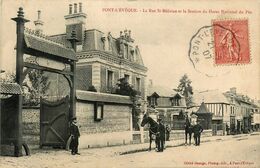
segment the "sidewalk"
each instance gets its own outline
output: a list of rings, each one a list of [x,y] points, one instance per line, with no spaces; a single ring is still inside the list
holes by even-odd
[[[117,146],[105,147],[99,148],[95,148],[81,149],[80,152],[84,154],[85,153],[96,156],[110,156],[123,155],[135,153],[140,152],[148,151],[149,145],[149,143],[145,143],[141,144],[136,144]],[[204,143],[216,141],[223,141],[235,139],[240,140],[245,139],[247,136],[260,135],[260,132],[254,132],[250,134],[247,134],[231,135],[223,136],[219,136],[203,137],[202,136],[201,141],[202,145]],[[176,140],[166,141],[166,149],[169,148],[181,146],[185,145],[184,143],[184,139],[179,139],[181,140]],[[154,146],[155,148],[154,140],[152,143],[152,151],[154,151]],[[192,146],[193,144],[193,138],[192,140]]]

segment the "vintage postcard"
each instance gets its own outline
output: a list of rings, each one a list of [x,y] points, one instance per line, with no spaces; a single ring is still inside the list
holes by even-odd
[[[65,168],[69,167],[118,168],[132,167],[215,168],[260,168],[260,46],[260,0],[122,0],[4,0],[0,0],[0,146],[0,168]]]

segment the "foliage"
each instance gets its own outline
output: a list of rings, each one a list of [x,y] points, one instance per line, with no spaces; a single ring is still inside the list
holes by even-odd
[[[124,95],[129,96],[132,98],[137,97],[135,96],[140,95],[140,92],[134,89],[128,82],[125,78],[120,78],[118,81],[120,82],[116,84],[118,87],[116,90],[116,94]]]
[[[98,91],[96,90],[95,86],[92,85],[88,87],[90,88],[87,89],[87,91],[96,92]]]
[[[0,76],[0,82],[5,83],[11,83],[15,82],[15,74],[12,72],[8,72],[4,73],[4,74]]]
[[[25,94],[24,101],[24,105],[30,105],[34,106],[39,104],[41,95],[42,96],[45,96],[48,88],[49,88],[50,83],[47,76],[44,76],[44,72],[42,71],[37,70],[33,70],[28,72],[28,80],[24,80],[22,87],[23,93]],[[15,82],[15,73],[11,72],[12,73],[5,73],[5,75],[0,77],[0,82],[12,83]]]
[[[139,123],[139,119],[140,113],[141,111],[139,105],[140,107],[139,99],[140,101],[140,92],[135,90],[128,82],[125,78],[121,78],[117,81],[119,81],[119,83],[117,83],[118,88],[116,90],[116,94],[125,95],[130,97],[133,103],[132,114],[133,127],[136,131],[140,130],[138,123]]]
[[[193,89],[191,85],[192,81],[188,78],[187,74],[184,74],[179,81],[179,84],[176,90],[175,88],[174,90],[182,94],[185,98],[187,107],[190,107],[192,105],[192,101]]]
[[[28,73],[28,78],[30,82],[31,86],[30,88],[28,81],[23,85],[26,86],[29,92],[28,97],[25,98],[25,104],[30,105],[38,105],[40,102],[40,97],[45,96],[48,89],[50,85],[50,82],[48,81],[48,77],[44,75],[44,71],[37,70],[33,70]]]

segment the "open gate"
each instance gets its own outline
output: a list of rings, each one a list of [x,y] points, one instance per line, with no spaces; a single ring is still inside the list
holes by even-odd
[[[61,147],[65,148],[66,147],[66,143],[69,136],[68,125],[69,121],[69,100],[68,96],[58,101],[54,102],[52,102],[48,101],[41,98],[40,104],[40,147],[46,146]]]

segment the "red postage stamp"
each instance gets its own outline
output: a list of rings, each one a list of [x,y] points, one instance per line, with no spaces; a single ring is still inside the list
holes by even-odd
[[[214,49],[215,47],[215,61],[216,65],[233,64],[245,64],[250,63],[250,49],[249,45],[248,24],[248,20],[244,19],[245,20],[214,20],[213,23]]]

